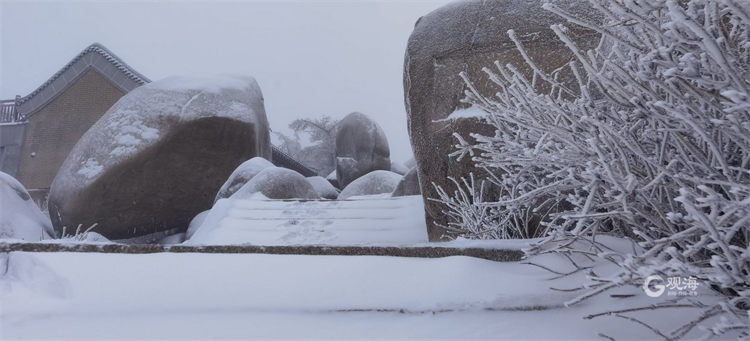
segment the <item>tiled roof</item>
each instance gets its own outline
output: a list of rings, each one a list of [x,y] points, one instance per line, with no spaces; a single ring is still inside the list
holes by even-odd
[[[133,69],[101,44],[95,43],[86,48],[44,83],[28,95],[18,99],[19,113],[23,115],[32,114],[64,90],[90,67],[95,69],[124,92],[128,92],[136,87],[151,82],[148,78]]]

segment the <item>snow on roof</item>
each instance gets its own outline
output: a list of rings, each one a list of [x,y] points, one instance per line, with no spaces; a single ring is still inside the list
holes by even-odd
[[[119,70],[123,72],[127,77],[141,84],[150,83],[149,79],[136,71],[114,54],[102,45],[98,43],[93,43],[81,52],[62,68],[44,83],[28,95],[23,97],[18,100],[19,104],[26,102],[44,89],[49,86],[64,73],[71,68],[74,63],[81,59],[86,55],[90,53],[96,53],[102,56]]]
[[[166,78],[156,82],[145,85],[145,87],[161,90],[176,91],[198,90],[210,93],[218,94],[222,90],[226,89],[247,90],[251,84],[255,83],[255,79],[249,76],[231,75],[216,75],[218,76],[195,77],[174,76]]]
[[[136,86],[145,84],[150,82],[149,79],[135,70],[106,48],[98,43],[93,43],[81,52],[45,82],[28,95],[18,99],[16,103],[19,105],[30,104],[32,108],[24,108],[23,114],[31,114],[57,95],[66,89],[56,84],[63,80],[69,84],[79,74],[91,66],[101,66],[96,64],[97,62],[93,56],[99,56],[105,61],[104,64],[108,64],[124,76],[125,79],[130,81]],[[120,87],[122,87],[122,82],[115,81],[115,75],[99,71],[103,76]],[[28,103],[40,95],[44,98],[36,103]]]

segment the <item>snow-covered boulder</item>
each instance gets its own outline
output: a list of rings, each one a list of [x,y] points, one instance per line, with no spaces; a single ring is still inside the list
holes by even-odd
[[[0,172],[0,239],[18,239],[28,241],[37,241],[55,236],[50,219],[44,214],[40,210],[22,184],[11,176],[3,172]]]
[[[255,176],[230,197],[230,199],[250,199],[254,197],[254,194],[259,193],[270,199],[318,199],[318,194],[313,187],[304,176],[290,169],[278,167],[270,167],[264,169]]]
[[[380,194],[393,192],[402,177],[401,175],[390,171],[382,170],[376,170],[365,175],[353,181],[341,191],[338,197],[339,200],[343,200],[355,196]]]
[[[190,222],[187,230],[185,234],[185,240],[189,239],[194,235],[198,228],[202,225],[210,211],[211,210],[207,210],[200,213],[193,218]]]
[[[326,179],[320,176],[315,176],[311,177],[306,177],[307,180],[313,187],[318,194],[319,197],[327,199],[336,199],[339,193],[337,189]]]
[[[550,28],[551,24],[564,23],[564,19],[541,7],[545,2],[549,1],[566,11],[583,16],[597,11],[581,10],[590,7],[587,1],[549,0],[524,0],[520,1],[456,1],[428,13],[418,20],[408,40],[403,74],[405,99],[410,139],[416,160],[423,194],[430,240],[435,241],[448,234],[441,226],[447,226],[449,218],[443,213],[444,205],[427,199],[439,197],[433,183],[451,193],[457,188],[447,177],[459,178],[473,172],[478,174],[470,157],[458,161],[449,154],[455,151],[456,140],[453,135],[457,133],[472,143],[470,132],[493,137],[495,129],[483,122],[477,110],[470,110],[461,102],[466,85],[459,74],[466,73],[480,93],[493,94],[502,90],[488,78],[481,68],[492,67],[496,60],[502,65],[513,64],[531,80],[531,72],[507,32],[512,28],[536,66],[549,73],[568,63],[575,57]],[[599,39],[598,34],[578,28],[569,32],[580,49],[586,50],[595,46]],[[567,69],[556,75],[561,81],[574,80]],[[577,84],[570,84],[570,88],[578,89]]]
[[[256,175],[266,168],[275,166],[271,162],[261,157],[256,157],[244,162],[234,170],[222,187],[221,187],[214,200],[215,202],[223,198],[228,198],[238,190],[246,183]]]
[[[233,76],[209,78],[172,77],[139,87],[124,96],[116,103],[83,135],[64,162],[51,187],[49,198],[49,209],[54,227],[59,232],[63,227],[88,226],[97,223],[96,231],[111,239],[125,239],[177,228],[184,230],[195,215],[211,207],[218,189],[242,162],[256,156],[271,158],[269,131],[261,90],[253,77]]]
[[[393,192],[392,197],[406,196],[413,195],[417,195],[421,194],[421,191],[416,166],[406,173],[400,181]]]
[[[399,163],[393,161],[392,160],[390,169],[391,171],[401,175],[404,175],[409,172],[409,168]]]
[[[375,170],[390,170],[390,153],[387,139],[381,127],[367,116],[361,113],[355,112],[343,118],[339,123],[336,138],[336,171],[339,187],[343,188],[356,179]]]

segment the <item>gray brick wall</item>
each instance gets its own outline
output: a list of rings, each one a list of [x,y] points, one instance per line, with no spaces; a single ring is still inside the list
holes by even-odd
[[[21,150],[17,179],[28,189],[38,189],[49,188],[59,168],[79,138],[125,93],[112,84],[95,69],[89,68],[85,73],[71,84],[67,89],[29,117]]]

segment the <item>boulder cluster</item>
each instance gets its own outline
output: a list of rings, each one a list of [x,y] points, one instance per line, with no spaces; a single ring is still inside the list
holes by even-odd
[[[449,155],[455,151],[454,133],[467,138],[473,133],[492,135],[492,127],[484,122],[481,113],[462,102],[466,88],[460,72],[477,81],[474,85],[480,92],[493,93],[496,85],[484,75],[482,69],[495,63],[525,65],[525,57],[533,60],[538,68],[547,72],[560,68],[574,57],[549,28],[558,18],[541,8],[542,0],[523,1],[461,1],[449,4],[419,19],[408,41],[405,57],[403,84],[410,138],[415,157],[404,165],[392,162],[387,138],[379,123],[362,113],[354,112],[341,119],[335,131],[335,170],[326,177],[306,177],[294,170],[274,166],[262,91],[253,78],[228,76],[208,79],[173,77],[139,87],[122,97],[78,142],[62,166],[50,189],[48,205],[51,221],[41,215],[21,185],[9,176],[0,173],[0,194],[3,200],[3,214],[0,220],[0,238],[36,239],[62,236],[67,231],[96,226],[95,231],[109,239],[125,240],[155,234],[193,233],[213,206],[224,200],[288,199],[309,200],[346,200],[365,195],[423,195],[429,239],[435,241],[444,238],[447,220],[440,203],[429,200],[438,196],[434,185],[442,186],[449,193],[456,189],[447,177],[459,178],[475,170],[470,157],[459,161]],[[576,43],[586,48],[599,39],[576,31],[571,33]],[[12,207],[13,214],[23,215],[26,229],[7,223],[6,207]],[[521,56],[507,32],[514,29],[526,49],[527,57]],[[566,83],[573,77],[560,72],[558,81]],[[560,0],[551,0],[562,6],[579,6]],[[518,69],[528,75],[530,70]]]
[[[0,223],[0,237],[36,241],[49,238],[74,236],[79,240],[99,242],[110,240],[139,243],[146,242],[178,242],[193,234],[216,203],[222,200],[343,200],[356,196],[391,193],[402,179],[405,166],[390,162],[388,142],[380,126],[364,114],[352,113],[342,120],[337,137],[336,159],[342,161],[329,179],[318,176],[306,177],[294,170],[275,166],[270,160],[272,156],[268,124],[261,91],[254,78],[225,76],[217,78],[169,78],[139,87],[120,99],[83,135],[64,162],[51,187],[48,201],[49,217],[43,214],[20,183],[7,174],[0,173],[0,194],[3,200],[3,214]],[[81,234],[92,227],[94,232]]]

